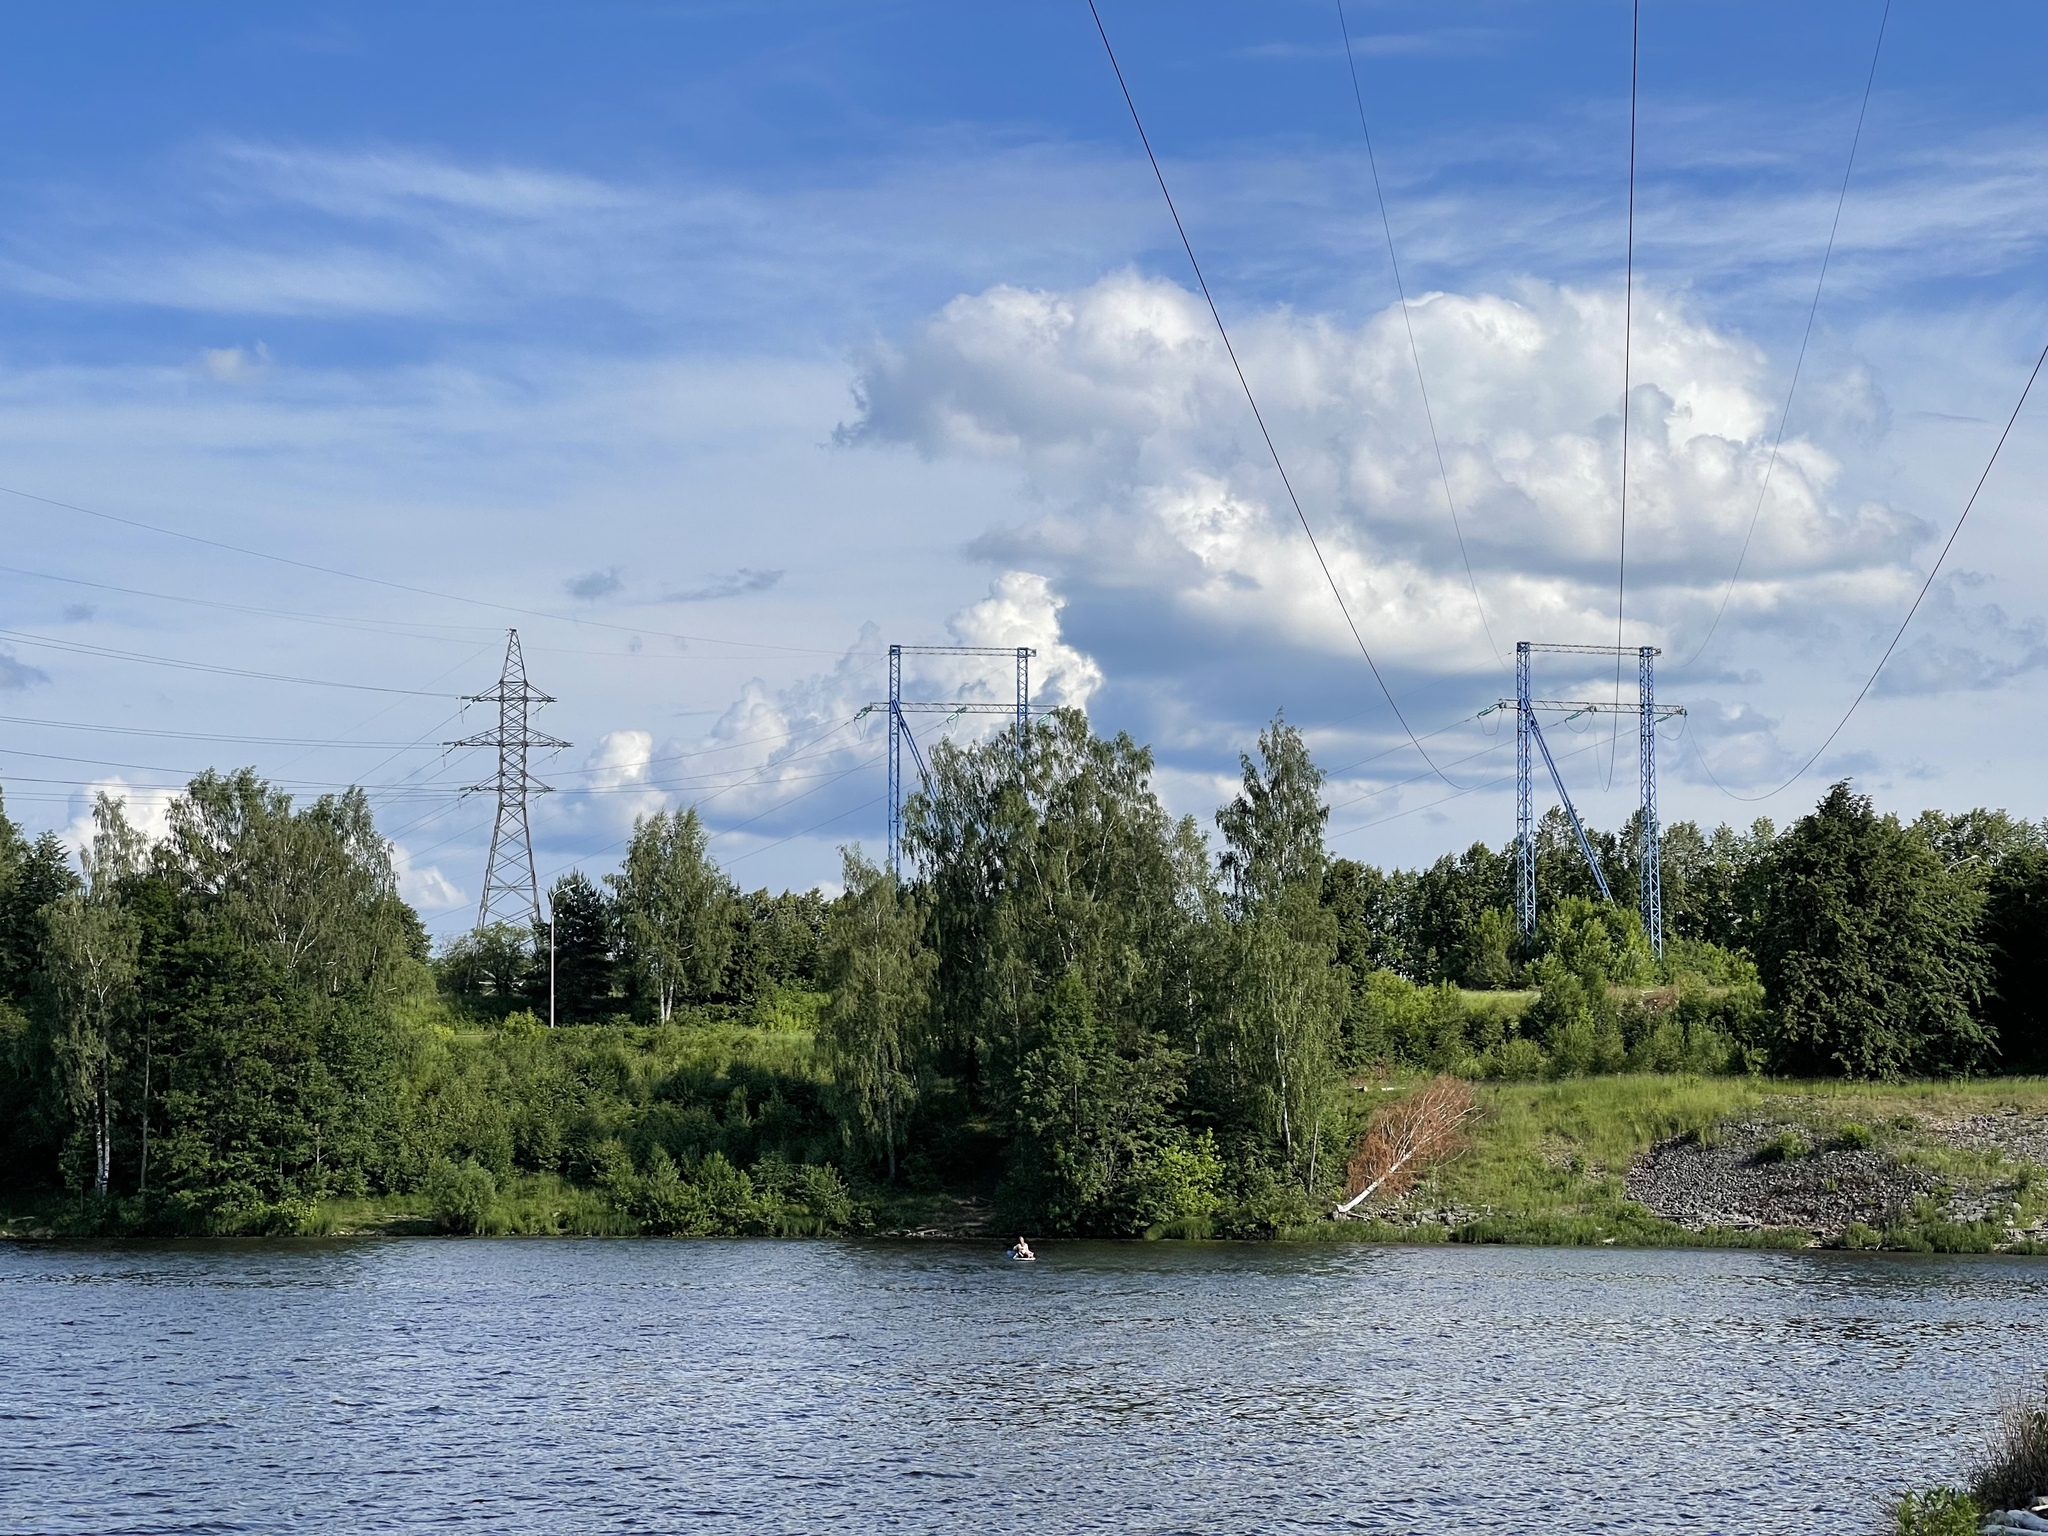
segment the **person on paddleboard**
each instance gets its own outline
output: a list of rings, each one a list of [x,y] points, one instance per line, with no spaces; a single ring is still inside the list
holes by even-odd
[[[1032,1251],[1024,1238],[1020,1236],[1017,1240],[1015,1245],[1009,1252],[1009,1256],[1015,1260],[1024,1261],[1035,1260],[1036,1255]]]

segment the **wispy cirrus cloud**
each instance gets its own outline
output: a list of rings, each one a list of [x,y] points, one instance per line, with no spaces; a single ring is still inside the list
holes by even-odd
[[[196,142],[171,155],[153,182],[114,194],[28,188],[0,246],[0,288],[71,304],[142,305],[215,314],[475,318],[565,304],[701,325],[686,296],[711,291],[734,327],[779,327],[816,306],[912,300],[942,283],[1051,282],[1116,263],[1158,238],[1156,197],[1136,159],[1088,143],[966,135],[871,159],[847,182],[769,186],[677,174],[603,178],[513,162],[469,160],[396,144],[356,148],[243,140]],[[1846,138],[1853,101],[1762,108],[1680,98],[1661,101],[1644,128],[1656,146],[1639,186],[1638,258],[1652,278],[1708,285],[1723,306],[1788,303],[1810,284],[1840,183],[1785,147]],[[1620,196],[1599,124],[1563,121],[1512,136],[1452,129],[1382,146],[1381,165],[1403,254],[1420,286],[1488,287],[1532,272],[1572,284],[1605,277],[1616,261]],[[1931,147],[1866,145],[1837,243],[1831,290],[1842,298],[2026,265],[2048,248],[2048,120],[2004,124]],[[1170,166],[1224,291],[1255,291],[1279,280],[1313,306],[1348,302],[1385,275],[1358,262],[1381,238],[1359,146],[1341,143],[1207,152]],[[1483,30],[1390,34],[1370,46],[1406,50],[1479,44]]]
[[[786,572],[780,569],[739,568],[700,587],[665,593],[658,601],[669,604],[689,604],[715,601],[731,597],[770,590],[780,583]]]
[[[1495,48],[1516,36],[1504,28],[1462,26],[1410,31],[1356,31],[1349,37],[1350,54],[1363,58],[1451,56]],[[1275,41],[1251,45],[1237,50],[1237,56],[1250,60],[1287,62],[1318,61],[1341,65],[1346,57],[1345,41],[1340,37],[1318,42]]]

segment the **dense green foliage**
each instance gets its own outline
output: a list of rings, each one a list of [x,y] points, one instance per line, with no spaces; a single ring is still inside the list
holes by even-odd
[[[325,798],[301,812],[250,774],[200,777],[173,807],[168,838],[146,851],[112,802],[101,800],[83,878],[42,909],[40,944],[9,958],[22,984],[8,1044],[9,1171],[20,1181],[53,1174],[106,1200],[117,1192],[151,1200],[169,1225],[205,1229],[291,1224],[316,1188],[362,1186],[388,1157],[398,1091],[391,1000],[426,959],[425,934],[395,891],[387,852],[360,794]]]
[[[1369,1100],[1353,1087],[1414,1070],[1506,1083],[1627,1072],[1772,1072],[1859,1077],[1980,1073],[2048,1062],[2040,986],[2048,941],[2048,839],[2041,826],[1984,811],[1901,824],[1840,784],[1790,829],[1664,829],[1670,931],[1660,956],[1633,911],[1605,904],[1557,812],[1539,829],[1540,925],[1526,942],[1512,921],[1508,852],[1478,846],[1414,872],[1328,857],[1322,776],[1298,731],[1276,718],[1214,822],[1220,848],[1158,801],[1148,751],[1067,711],[979,745],[940,744],[905,815],[911,871],[901,885],[849,849],[840,894],[741,892],[714,861],[694,810],[644,819],[616,873],[565,876],[548,895],[553,931],[498,926],[461,937],[433,960],[359,794],[298,806],[250,773],[196,779],[157,845],[145,845],[106,801],[77,863],[49,836],[30,844],[0,815],[0,1176],[14,1191],[65,1191],[87,1225],[188,1231],[305,1230],[335,1200],[395,1200],[453,1230],[814,1231],[887,1220],[950,1192],[990,1197],[1006,1219],[1071,1232],[1272,1232],[1328,1209]],[[1634,888],[1635,828],[1590,836],[1613,888]]]
[[[1809,1076],[1840,1072],[1858,1076],[1944,1073],[1968,1069],[1982,1060],[1992,1039],[1979,1007],[1987,979],[1984,950],[1975,935],[1983,905],[1981,888],[1947,868],[1928,839],[1874,812],[1869,801],[1837,783],[1818,808],[1777,843],[1755,939],[1767,987],[1778,1006],[1777,1053],[1786,1065]]]

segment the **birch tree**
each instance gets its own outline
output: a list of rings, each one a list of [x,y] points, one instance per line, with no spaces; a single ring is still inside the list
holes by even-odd
[[[75,891],[48,908],[44,963],[54,997],[57,1026],[53,1042],[64,1097],[76,1123],[89,1137],[93,1150],[93,1187],[96,1198],[105,1199],[109,1191],[115,1114],[114,1075],[121,1066],[124,1037],[135,1003],[138,937],[133,918],[113,904]]]
[[[1225,1066],[1233,1095],[1310,1194],[1325,1176],[1325,1127],[1339,1070],[1339,1037],[1347,980],[1338,965],[1336,917],[1320,902],[1327,859],[1322,837],[1328,811],[1322,800],[1323,778],[1299,732],[1278,715],[1259,739],[1259,760],[1241,757],[1242,790],[1216,817],[1227,847],[1221,859],[1232,922],[1225,975]]]
[[[167,837],[158,864],[244,943],[268,956],[293,983],[333,999],[356,985],[382,985],[417,941],[417,924],[398,897],[389,843],[377,833],[367,798],[357,787],[295,811],[291,797],[244,768],[232,774],[202,773],[169,808]]]
[[[919,912],[893,879],[864,858],[856,847],[843,850],[844,895],[834,905],[826,921],[825,970],[832,997],[823,1017],[823,1047],[847,1129],[882,1155],[890,1181],[896,1178],[898,1151],[918,1096],[918,1070],[936,957],[923,943]]]
[[[724,978],[736,937],[737,897],[731,882],[708,855],[705,828],[693,807],[680,813],[661,812],[638,819],[620,873],[605,877],[615,892],[628,953],[636,974],[654,999],[658,1020],[668,1022],[681,998],[715,992]]]

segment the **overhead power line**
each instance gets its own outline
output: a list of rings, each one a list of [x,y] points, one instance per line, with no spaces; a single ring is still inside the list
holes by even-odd
[[[1640,18],[1640,0],[1632,0],[1632,14],[1624,317],[1624,383],[1622,402],[1619,504],[1619,545],[1617,575],[1617,613],[1615,673],[1613,700],[1618,709],[1622,681],[1625,598],[1632,366],[1633,221],[1636,177]],[[1620,717],[1617,711],[1611,735],[1606,783],[1611,784],[1617,756]]]
[[[747,820],[708,834],[707,841],[716,840],[817,791],[850,774],[873,766],[882,760],[880,755],[862,760],[846,770],[824,776],[825,782],[777,804]],[[726,794],[756,782],[772,773],[778,765],[770,763],[747,778],[736,781],[695,800],[692,807],[700,807]],[[799,750],[815,747],[856,723],[861,716],[856,715],[840,721],[800,744]],[[592,857],[611,852],[630,841],[631,833],[588,853]],[[542,878],[550,880],[578,866],[580,859],[556,866]]]
[[[1451,793],[1428,802],[1334,830],[1327,835],[1332,840],[1432,809],[1466,795],[1500,787],[1514,782],[1516,775],[1509,775],[1473,785],[1454,789]],[[1578,747],[1557,754],[1558,761],[1564,761],[1597,748],[1603,744],[1595,737]],[[1420,782],[1421,776],[1405,783]],[[1398,784],[1389,788],[1405,787]]]
[[[1240,362],[1176,207],[1094,0],[1088,0],[1090,11],[1128,109],[1172,219],[1233,368],[1289,500],[1344,619],[1381,692],[1424,763],[1448,785],[1452,782],[1441,773],[1407,720],[1368,648],[1302,507]]]
[[[37,751],[8,745],[0,747],[0,755],[25,757],[45,761],[79,763],[97,767],[157,773],[182,774],[204,771],[159,764],[145,764],[116,760],[106,760],[75,754],[62,754]]]
[[[1390,262],[1426,422],[1432,444],[1446,504],[1483,631],[1496,660],[1504,667],[1508,664],[1492,634],[1465,540],[1433,415],[1396,251],[1386,202],[1368,126],[1360,81],[1342,0],[1337,0],[1337,9],[1353,91]]]
[[[190,781],[206,770],[187,771],[169,768],[150,768],[135,764],[136,770],[181,775],[176,783],[129,783],[124,780],[110,785],[105,777],[88,779],[8,774],[5,783],[31,783],[83,788],[116,788],[124,792],[182,794],[190,787]],[[282,790],[329,793],[351,789],[362,789],[366,795],[376,795],[385,800],[457,799],[461,792],[451,784],[442,790],[429,785],[406,787],[419,792],[382,795],[377,787],[339,781],[267,779],[263,782]]]
[[[2048,358],[2048,344],[2044,346],[1956,522],[1914,600],[1870,674],[1831,731],[1799,769],[1773,789],[1757,795],[1743,795],[1726,789],[1708,766],[1708,775],[1723,792],[1738,801],[1753,802],[1773,797],[1803,777],[1846,726],[1875,683],[1917,613],[1971,513]],[[1705,766],[1705,757],[1695,742],[1695,749]]]
[[[104,582],[0,564],[0,573],[144,599],[330,627],[337,627],[409,638],[473,644],[478,634],[495,633],[495,626],[471,625],[442,625],[423,621],[363,619],[276,609],[134,588]],[[442,630],[454,633],[422,634],[420,630]]]
[[[1,564],[0,573],[133,597],[306,624],[444,643],[471,645],[480,634],[495,637],[499,630],[495,624],[449,624],[423,620],[389,620],[298,612],[141,589]],[[523,648],[536,654],[590,656],[613,660],[716,662],[737,659],[657,650],[588,650],[534,645]],[[648,635],[670,638],[650,629],[627,629],[636,638]],[[839,652],[822,651],[816,654],[843,655]]]
[[[0,493],[102,520],[217,549],[325,575],[443,601],[461,603],[498,612],[620,632],[696,643],[731,646],[749,650],[839,656],[842,652],[660,631],[644,626],[621,625],[585,616],[533,609],[429,589],[242,546],[0,485]]]
[[[1890,0],[1885,0],[1850,149],[1814,292],[1773,444],[1754,508],[1737,559],[1712,623],[1692,656],[1677,666],[1682,670],[1697,662],[1712,640],[1729,605],[1756,530],[1788,428],[1793,401],[1796,394],[1836,240],[1871,95],[1889,15]]]
[[[75,642],[55,640],[22,632],[0,629],[0,637],[17,643],[70,653],[164,667],[275,682],[416,697],[453,698],[457,695],[380,685],[311,678],[203,663]]]
[[[728,867],[821,830],[826,827],[880,804],[889,797],[885,794],[871,800],[842,811],[771,843],[764,844],[727,859],[724,864]]]
[[[1427,780],[1432,776],[1425,772],[1360,793],[1344,800],[1329,802],[1326,808],[1331,813],[1396,791],[1409,785]],[[1504,737],[1474,752],[1450,761],[1446,766],[1455,767],[1498,753],[1512,744],[1511,739]]]
[[[419,743],[390,741],[276,737],[208,733],[54,720],[36,717],[0,716],[0,724],[20,725],[126,736],[138,736],[245,745],[291,746],[322,748],[402,749]]]
[[[1326,777],[1331,778],[1382,759],[1404,749],[1399,745],[1392,747],[1326,770]],[[1466,715],[1445,725],[1421,734],[1421,740],[1431,740],[1479,719],[1483,711]]]

